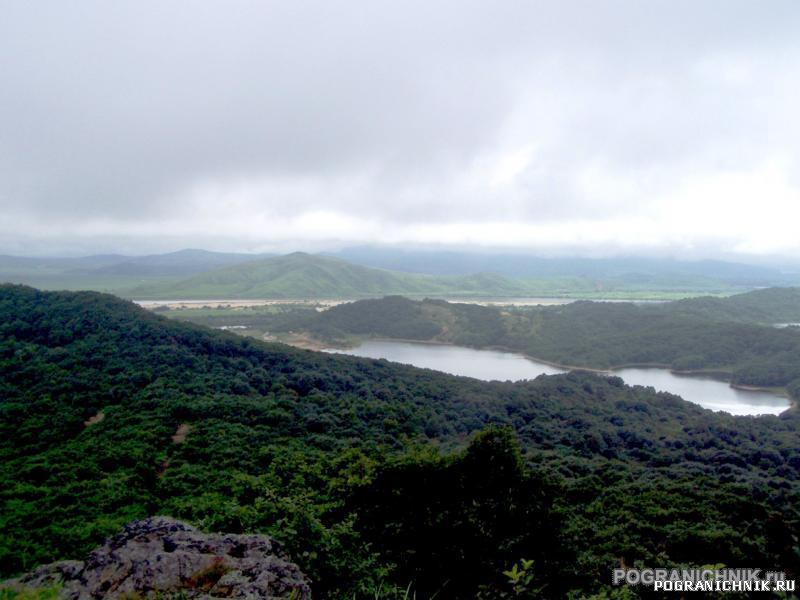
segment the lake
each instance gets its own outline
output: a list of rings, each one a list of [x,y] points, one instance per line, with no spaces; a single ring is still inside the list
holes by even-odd
[[[516,381],[565,372],[565,370],[527,358],[517,353],[487,350],[478,350],[466,347],[386,340],[369,340],[352,349],[329,351],[370,358],[381,358],[396,362],[484,380]],[[724,382],[702,377],[676,375],[665,369],[643,368],[627,368],[612,372],[631,385],[651,386],[658,390],[676,394],[689,401],[709,409],[739,415],[778,414],[789,407],[788,399],[769,392],[742,390],[736,389]]]

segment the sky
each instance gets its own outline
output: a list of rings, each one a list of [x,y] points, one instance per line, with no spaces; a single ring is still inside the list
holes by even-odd
[[[292,1],[5,1],[0,26],[0,253],[35,255],[162,252],[191,247],[230,251],[314,251],[369,244],[524,251],[544,255],[658,255],[697,258],[800,258],[800,4],[794,0],[474,1],[470,0],[325,2]]]

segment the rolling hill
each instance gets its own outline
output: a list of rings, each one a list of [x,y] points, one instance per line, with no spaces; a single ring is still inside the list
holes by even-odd
[[[506,296],[526,294],[529,290],[522,283],[494,274],[483,274],[455,277],[444,277],[396,272],[355,265],[340,259],[297,252],[284,256],[249,262],[218,269],[179,281],[138,287],[128,292],[128,296],[138,299],[214,299],[237,298],[358,298],[397,294],[412,296],[440,295],[477,296]]]
[[[800,323],[800,288],[769,288],[723,298],[704,297],[664,303],[577,302],[556,306],[496,307],[429,299],[419,301],[397,296],[343,303],[321,312],[303,307],[292,307],[282,311],[178,311],[174,317],[216,327],[234,325],[242,328],[241,332],[260,336],[304,332],[309,339],[328,344],[348,344],[359,338],[371,337],[440,342],[482,348],[503,348],[552,362],[592,369],[620,368],[629,365],[667,367],[682,371],[707,371],[740,385],[784,389],[800,400],[800,327],[775,327],[783,323]]]
[[[186,249],[164,254],[157,254],[134,257],[128,257],[124,260],[103,266],[93,270],[98,274],[144,276],[172,276],[185,277],[223,267],[271,257],[271,254],[250,254],[213,252],[200,249]]]
[[[24,284],[46,289],[93,290],[142,299],[307,298],[359,298],[398,294],[410,296],[467,297],[551,297],[633,299],[673,299],[704,294],[731,294],[766,286],[791,284],[797,277],[776,269],[716,261],[694,262],[638,258],[602,259],[572,258],[557,259],[523,255],[385,250],[380,248],[345,249],[335,254],[312,255],[301,253],[286,255],[227,253],[193,249],[144,256],[104,255],[47,258],[0,256],[0,282]]]
[[[34,257],[0,256],[0,282],[32,285],[45,289],[58,289],[112,291],[118,293],[140,285],[177,280],[225,266],[266,258],[273,255],[260,254],[224,253],[195,249],[185,249],[176,252],[138,256],[112,255],[97,255],[81,257]]]
[[[347,248],[329,254],[356,264],[399,271],[437,275],[463,275],[479,272],[492,272],[517,279],[544,279],[563,277],[606,281],[610,284],[646,284],[663,288],[691,286],[696,289],[712,289],[727,286],[757,287],[800,284],[800,273],[797,265],[787,273],[778,268],[716,260],[689,261],[664,258],[630,257],[604,258],[562,257],[543,257],[521,253],[463,252],[447,250],[422,250],[367,246]]]

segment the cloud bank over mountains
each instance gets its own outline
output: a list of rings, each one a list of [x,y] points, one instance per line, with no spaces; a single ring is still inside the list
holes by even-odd
[[[186,246],[252,251],[332,248],[350,244],[386,243],[515,248],[547,253],[787,256],[800,259],[800,120],[797,116],[800,9],[796,2],[505,2],[233,2],[8,3],[0,27],[0,253],[160,252]]]

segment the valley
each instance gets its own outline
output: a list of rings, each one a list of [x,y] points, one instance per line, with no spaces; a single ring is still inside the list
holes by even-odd
[[[515,301],[538,299],[672,300],[702,295],[729,295],[768,286],[793,285],[800,282],[800,274],[763,267],[715,261],[673,261],[650,259],[544,259],[533,257],[484,254],[438,255],[393,254],[378,250],[324,254],[293,253],[284,255],[211,252],[206,250],[186,249],[175,252],[142,256],[100,255],[81,257],[38,257],[0,256],[0,281],[30,285],[43,289],[96,290],[142,301],[188,300],[296,300],[352,300],[398,294],[419,299],[425,298]]]
[[[239,333],[291,343],[299,339],[305,347],[351,347],[371,338],[433,342],[520,353],[534,360],[568,368],[606,371],[627,368],[658,368],[716,378],[740,387],[761,389],[781,395],[796,396],[800,385],[800,337],[793,328],[777,328],[773,325],[800,317],[800,290],[796,288],[771,288],[721,299],[708,297],[656,304],[638,303],[579,302],[547,306],[488,306],[432,300],[415,301],[398,296],[340,304],[330,308],[286,305],[269,309],[186,311],[164,311],[165,315],[214,327],[237,326]]]
[[[537,1],[533,2],[212,2],[26,2],[3,2],[0,46],[0,600],[687,600],[696,598],[797,600],[800,563],[800,122],[797,115],[800,2]]]
[[[571,369],[546,363],[518,354],[493,350],[478,350],[460,346],[391,340],[369,339],[351,348],[324,350],[356,356],[386,360],[489,381],[517,381],[533,379],[539,376],[566,373]],[[687,374],[675,374],[667,369],[626,367],[597,373],[621,378],[628,385],[638,385],[673,394],[708,409],[739,415],[779,414],[790,408],[790,400],[783,394],[774,390],[733,386],[723,379],[714,379],[703,373]],[[309,340],[298,340],[297,346],[316,349]]]
[[[679,564],[710,560],[730,564],[754,557],[793,569],[800,526],[797,452],[800,336],[791,324],[800,322],[799,288],[771,288],[718,295],[653,292],[588,301],[568,294],[530,295],[510,278],[407,274],[355,266],[334,258],[297,254],[218,267],[180,279],[164,274],[136,286],[137,303],[99,292],[41,291],[21,285],[0,285],[1,440],[0,563],[9,577],[51,560],[77,558],[127,523],[164,513],[208,531],[264,533],[282,544],[310,582],[314,597],[402,600],[412,585],[418,597],[469,600],[507,594],[506,570],[523,558],[535,561],[537,579],[558,597],[604,597],[614,593],[602,575],[620,561],[647,560]],[[628,514],[644,512],[668,515],[643,531],[625,524]],[[733,541],[743,514],[758,538],[744,546]]]
[[[797,409],[758,418],[708,411],[668,393],[625,384],[621,378],[573,372],[517,382],[487,382],[379,360],[306,351],[172,320],[112,296],[90,292],[41,292],[28,287],[0,285],[0,359],[3,417],[0,421],[0,564],[6,577],[55,559],[78,558],[129,521],[165,513],[209,531],[260,532],[277,539],[311,582],[314,598],[402,598],[411,581],[419,597],[430,598],[447,585],[448,597],[462,599],[506,593],[504,571],[524,557],[535,561],[537,581],[558,597],[613,594],[604,577],[615,564],[640,560],[667,565],[758,562],[797,572],[800,498]],[[371,313],[355,303],[323,310],[299,309],[303,318],[312,312],[341,327],[354,307],[372,328]],[[394,318],[392,326],[421,337],[432,335],[425,323]],[[396,312],[404,305],[414,316],[422,303],[389,298]],[[434,312],[452,318],[451,307],[436,302]],[[657,519],[631,521],[630,514],[658,514]],[[458,304],[454,311],[498,310]],[[298,318],[289,310],[278,318]],[[783,304],[772,297],[773,312]]]

